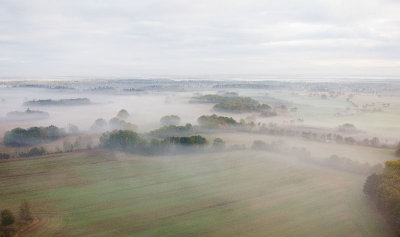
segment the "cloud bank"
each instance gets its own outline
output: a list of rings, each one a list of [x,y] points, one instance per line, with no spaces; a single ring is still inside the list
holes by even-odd
[[[35,0],[12,0],[8,1],[0,0],[0,76],[118,76],[159,75],[244,74],[287,75],[400,75],[400,2],[395,0],[258,0],[212,0],[193,1],[185,0],[163,0],[129,1],[121,0],[107,1],[103,0],[67,1]]]

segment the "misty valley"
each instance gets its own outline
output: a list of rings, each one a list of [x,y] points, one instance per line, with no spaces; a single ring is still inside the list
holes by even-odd
[[[397,236],[400,232],[400,122],[400,82],[381,80],[328,80],[324,81],[274,80],[259,81],[237,80],[184,80],[147,78],[143,79],[0,80],[0,205],[1,217],[0,236],[345,236]]]

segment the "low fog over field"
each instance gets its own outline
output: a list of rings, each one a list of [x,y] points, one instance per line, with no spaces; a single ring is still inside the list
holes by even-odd
[[[382,217],[379,210],[370,201],[371,180],[363,188],[367,178],[387,173],[385,161],[395,161],[400,154],[397,135],[400,129],[393,119],[400,113],[400,83],[376,81],[364,82],[355,80],[339,83],[334,82],[268,81],[170,80],[149,78],[126,80],[10,80],[1,82],[0,138],[0,175],[3,187],[0,191],[0,207],[16,213],[22,200],[28,201],[30,218],[17,219],[18,225],[30,231],[15,227],[12,231],[41,235],[67,234],[88,235],[111,233],[119,235],[162,235],[169,231],[175,235],[218,235],[321,236],[352,235],[389,236],[396,232],[397,224],[390,215]]]

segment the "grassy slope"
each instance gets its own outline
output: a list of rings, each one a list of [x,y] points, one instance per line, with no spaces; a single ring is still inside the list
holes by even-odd
[[[378,216],[369,207],[361,191],[364,177],[321,168],[293,161],[289,158],[270,153],[251,151],[240,151],[191,156],[145,157],[103,152],[79,153],[18,161],[0,163],[0,208],[11,207],[15,211],[20,200],[27,199],[32,202],[35,214],[42,218],[42,223],[33,234],[40,236],[68,235],[89,236],[127,236],[134,233],[138,236],[213,236],[217,235],[224,236],[240,235],[253,236],[389,236]]]

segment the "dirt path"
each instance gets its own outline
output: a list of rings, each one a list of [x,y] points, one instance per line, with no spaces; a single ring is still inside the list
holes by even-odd
[[[37,228],[46,224],[47,223],[47,219],[46,218],[42,218],[34,217],[32,222],[28,225],[24,226],[20,229],[19,229],[15,235],[15,237],[24,236],[25,236],[33,231]]]

